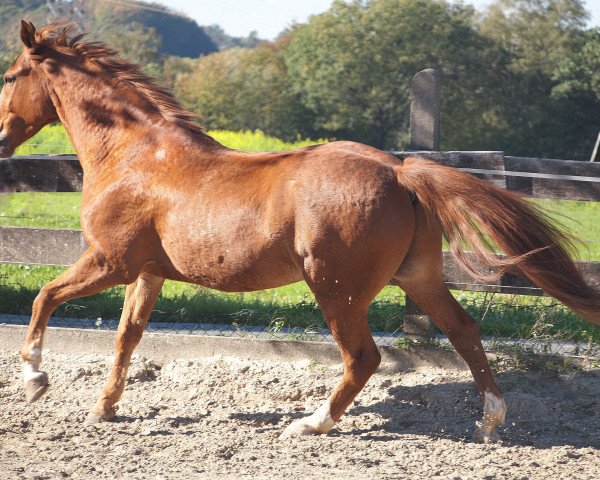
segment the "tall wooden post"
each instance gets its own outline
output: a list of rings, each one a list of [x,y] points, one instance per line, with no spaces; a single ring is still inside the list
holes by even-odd
[[[440,149],[440,132],[441,75],[436,71],[432,69],[427,69],[417,73],[413,78],[412,85],[412,96],[410,118],[410,150],[425,150],[434,151]]]
[[[417,73],[413,78],[412,87],[412,96],[410,118],[410,150],[440,150],[440,131],[441,75],[433,69],[427,69]],[[404,315],[404,332],[409,338],[419,341],[428,341],[434,338],[436,329],[429,317],[425,315],[411,298],[407,296]]]

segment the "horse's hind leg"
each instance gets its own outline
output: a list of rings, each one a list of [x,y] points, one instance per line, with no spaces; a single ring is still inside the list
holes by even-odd
[[[472,373],[478,390],[484,402],[484,415],[481,424],[476,431],[476,435],[485,443],[493,442],[499,438],[495,431],[496,427],[504,422],[505,418],[506,406],[493,375],[482,345],[478,326],[474,320],[453,297],[441,278],[422,282],[408,281],[397,282],[406,292],[446,335],[454,347],[468,365]]]
[[[442,234],[436,222],[428,222],[422,206],[417,203],[415,208],[416,214],[416,229],[412,245],[400,268],[394,276],[393,282],[404,290],[446,335],[454,347],[470,368],[479,392],[484,402],[484,418],[476,433],[485,443],[493,441],[497,438],[496,427],[504,422],[506,407],[494,378],[482,345],[478,326],[474,320],[453,297],[444,283],[442,268]]]
[[[133,351],[141,339],[143,332],[162,287],[164,279],[143,272],[135,282],[127,286],[124,305],[116,337],[116,351],[115,360],[108,380],[99,399],[86,418],[86,423],[95,423],[105,420],[110,420],[116,413],[115,406],[124,391],[128,369]]]
[[[280,436],[281,439],[302,435],[323,433],[327,433],[341,416],[375,371],[380,363],[381,356],[374,342],[368,326],[367,317],[368,305],[353,305],[352,300],[345,296],[345,305],[337,303],[320,302],[321,307],[333,335],[341,351],[344,368],[342,380],[334,390],[323,405],[310,416],[296,421],[289,425]]]

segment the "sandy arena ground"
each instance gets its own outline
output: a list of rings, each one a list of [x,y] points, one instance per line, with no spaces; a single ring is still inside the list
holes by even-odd
[[[400,372],[382,369],[371,380],[354,405],[329,435],[280,441],[277,435],[293,420],[319,407],[341,374],[341,367],[308,362],[249,361],[218,357],[171,362],[160,366],[151,360],[136,358],[115,422],[84,427],[83,420],[102,387],[112,358],[100,355],[61,355],[46,351],[42,367],[50,374],[51,388],[43,399],[32,405],[25,403],[20,382],[20,362],[16,351],[0,351],[0,479],[106,479],[183,479],[226,478],[295,479],[318,478],[353,479],[362,478],[385,479],[600,479],[600,371],[532,372],[505,371],[497,376],[508,405],[507,424],[502,430],[503,442],[498,445],[481,445],[472,440],[475,423],[481,417],[481,407],[469,373],[434,369]]]

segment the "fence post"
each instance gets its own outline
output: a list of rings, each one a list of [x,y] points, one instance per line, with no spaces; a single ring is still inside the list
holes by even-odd
[[[440,129],[441,75],[433,69],[427,69],[417,73],[413,78],[412,85],[412,96],[410,116],[410,150],[440,150]],[[413,300],[407,295],[404,314],[404,334],[409,338],[420,341],[428,341],[434,338],[436,329],[429,317],[422,312]]]
[[[412,85],[412,96],[410,118],[410,150],[431,150],[435,151],[440,149],[440,113],[441,91],[441,75],[436,71],[432,69],[427,69],[417,73],[413,78]]]

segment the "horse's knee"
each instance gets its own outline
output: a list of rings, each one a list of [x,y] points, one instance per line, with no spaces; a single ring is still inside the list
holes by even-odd
[[[38,294],[34,300],[32,307],[34,311],[41,309],[48,308],[52,308],[56,306],[57,300],[57,294],[54,288],[47,285],[41,288]]]
[[[137,326],[129,324],[127,328],[120,332],[117,341],[125,346],[136,346],[140,341],[142,337],[144,329]]]

